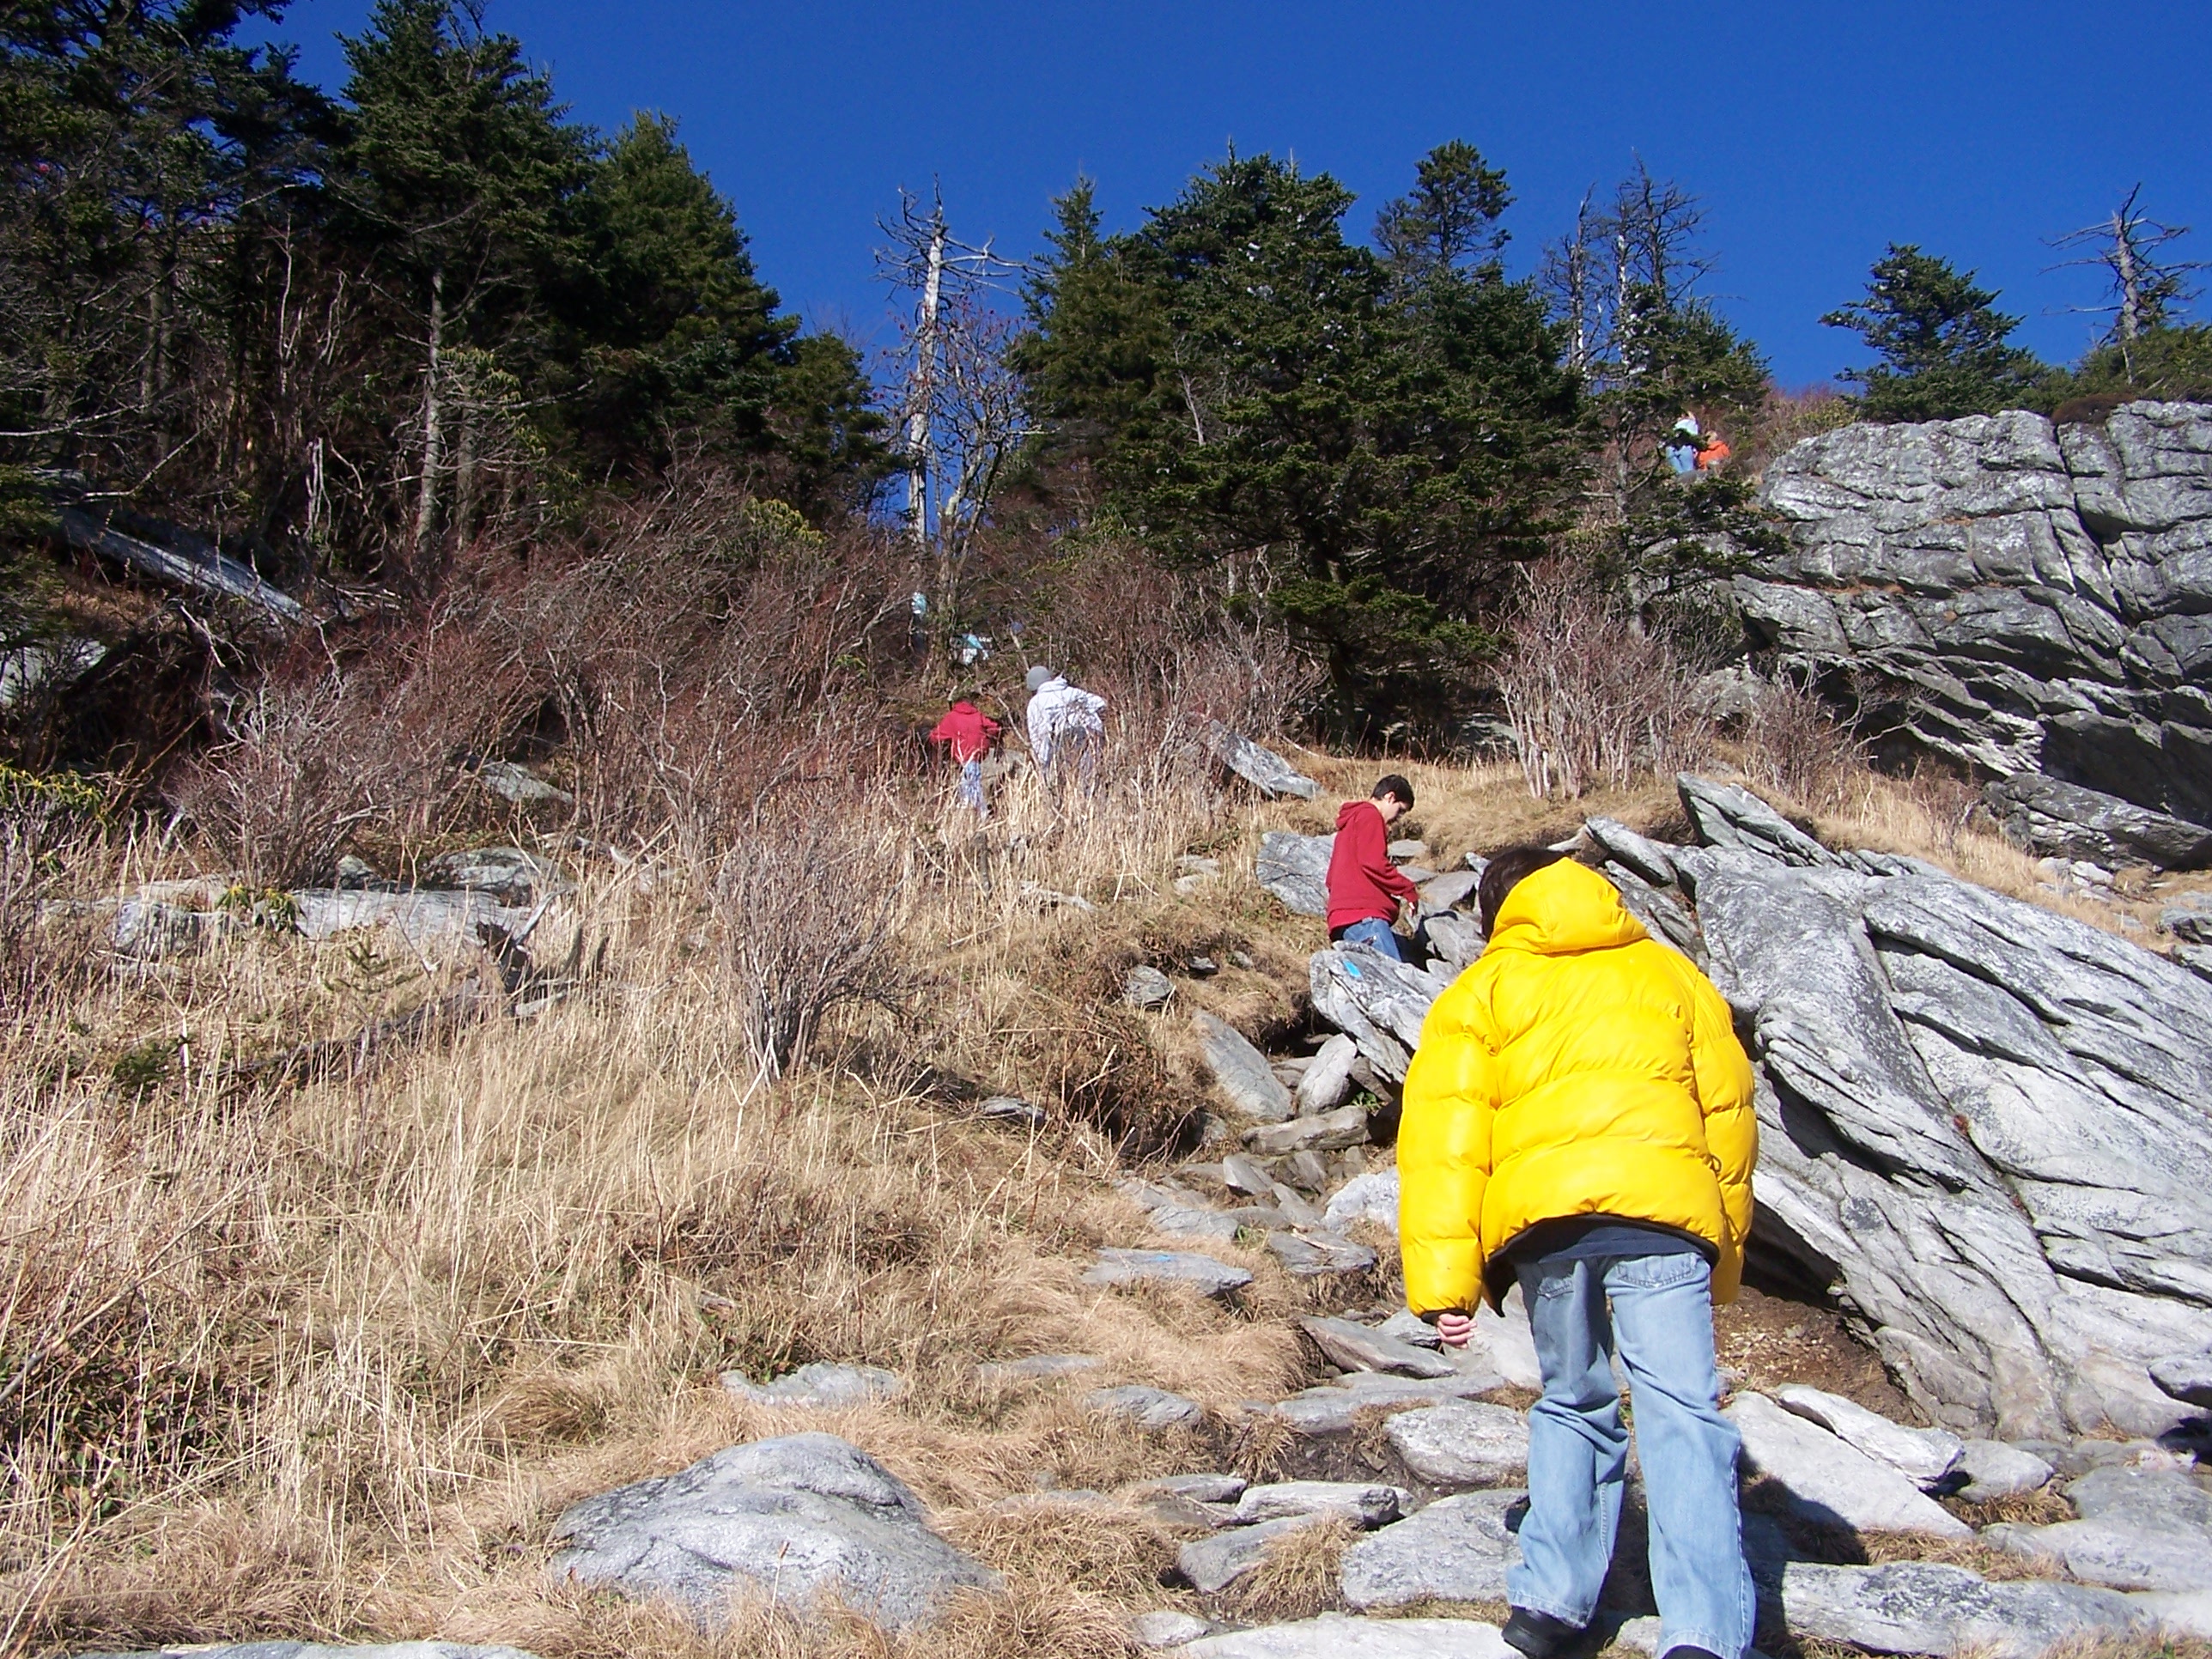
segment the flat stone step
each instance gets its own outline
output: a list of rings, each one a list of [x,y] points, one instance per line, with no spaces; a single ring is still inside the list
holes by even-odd
[[[1249,1285],[1253,1277],[1248,1270],[1225,1264],[1211,1256],[1195,1253],[1107,1248],[1098,1249],[1099,1261],[1084,1275],[1085,1284],[1110,1286],[1151,1283],[1188,1285],[1208,1296],[1221,1296]]]

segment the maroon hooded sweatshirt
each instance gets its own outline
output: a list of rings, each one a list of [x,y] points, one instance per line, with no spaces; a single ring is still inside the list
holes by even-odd
[[[1380,811],[1370,799],[1347,802],[1340,811],[1335,841],[1327,875],[1328,907],[1327,925],[1332,932],[1370,918],[1395,921],[1399,898],[1415,902],[1419,897],[1417,886],[1391,863],[1388,856],[1388,830]]]

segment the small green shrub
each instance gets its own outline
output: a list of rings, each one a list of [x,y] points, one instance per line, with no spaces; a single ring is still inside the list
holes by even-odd
[[[119,1090],[134,1097],[140,1097],[161,1085],[167,1080],[174,1054],[173,1045],[166,1039],[157,1037],[146,1040],[118,1056],[112,1067],[112,1079]]]

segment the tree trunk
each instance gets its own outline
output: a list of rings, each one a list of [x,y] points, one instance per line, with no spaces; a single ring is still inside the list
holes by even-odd
[[[148,295],[146,340],[139,396],[139,410],[142,416],[150,416],[164,390],[165,368],[164,363],[168,332],[167,313],[167,298],[173,271],[173,247],[165,252],[160,269]]]
[[[423,424],[423,459],[415,526],[410,549],[410,576],[418,566],[434,526],[439,503],[439,478],[443,467],[443,410],[441,378],[442,335],[444,324],[443,273],[441,266],[432,272],[428,363]]]
[[[909,392],[907,438],[908,539],[918,556],[925,550],[928,539],[927,490],[933,460],[932,431],[938,349],[938,329],[947,235],[941,203],[933,213]]]
[[[467,543],[471,534],[477,499],[479,432],[476,410],[465,406],[461,413],[454,467],[455,487],[452,520],[452,548],[456,551]]]

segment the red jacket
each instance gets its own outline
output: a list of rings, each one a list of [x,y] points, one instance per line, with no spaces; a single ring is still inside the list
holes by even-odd
[[[1000,732],[1000,724],[980,712],[973,704],[963,700],[954,703],[930,735],[931,741],[950,744],[954,759],[963,763],[986,756]]]
[[[1328,907],[1327,925],[1333,931],[1372,917],[1394,921],[1397,912],[1396,900],[1418,901],[1417,886],[1389,860],[1388,830],[1380,811],[1370,799],[1346,802],[1339,813],[1335,841],[1327,875]]]

